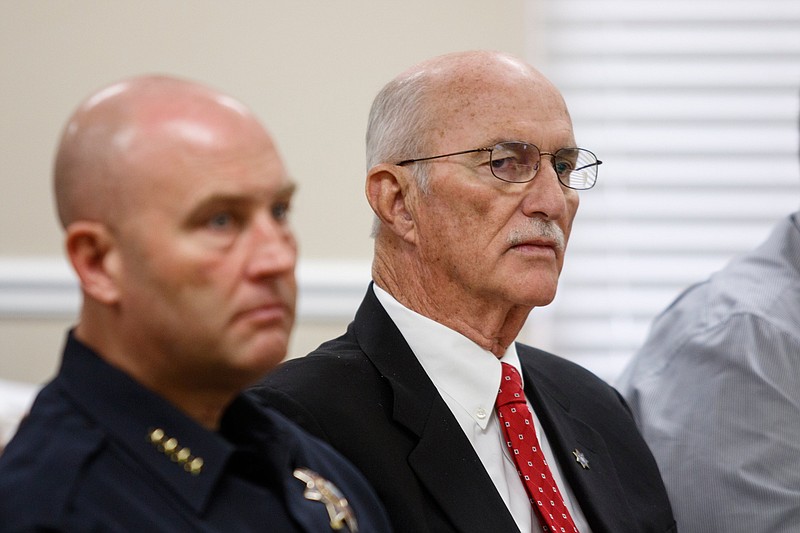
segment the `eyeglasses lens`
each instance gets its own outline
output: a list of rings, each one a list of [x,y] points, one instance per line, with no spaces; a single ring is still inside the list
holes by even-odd
[[[541,159],[541,153],[535,145],[521,142],[504,142],[496,145],[491,152],[491,170],[495,177],[507,182],[520,183],[531,181],[538,171]],[[560,182],[567,187],[580,190],[588,189],[594,186],[597,178],[597,167],[599,163],[595,155],[590,151],[579,148],[565,148],[559,150],[552,155],[552,163]]]
[[[526,182],[532,179],[538,168],[540,157],[539,150],[535,145],[518,142],[506,142],[495,145],[491,153],[491,170],[495,177],[508,182]]]
[[[578,148],[559,149],[555,155],[553,161],[559,180],[566,186],[574,189],[583,190],[593,187],[597,178],[597,170],[598,162],[593,153],[587,150]]]

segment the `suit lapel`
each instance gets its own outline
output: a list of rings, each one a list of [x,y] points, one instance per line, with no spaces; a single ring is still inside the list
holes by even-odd
[[[591,422],[578,419],[570,413],[568,400],[552,382],[529,365],[524,365],[525,392],[542,424],[560,467],[594,533],[634,530],[636,526],[628,520],[633,514],[626,504],[622,487],[604,440],[591,426]],[[588,462],[588,468],[583,468],[572,452],[581,452]]]
[[[517,531],[516,525],[474,450],[447,406],[400,333],[376,298],[371,285],[354,321],[355,333],[361,348],[391,386],[394,395],[393,416],[395,422],[403,426],[419,438],[418,443],[408,458],[409,465],[458,531],[481,533],[488,531]]]

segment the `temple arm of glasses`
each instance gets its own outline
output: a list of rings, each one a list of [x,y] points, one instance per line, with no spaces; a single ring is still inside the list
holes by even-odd
[[[600,164],[604,163],[600,160],[599,160],[595,162],[575,169],[572,171],[579,171],[590,167],[602,165]]]

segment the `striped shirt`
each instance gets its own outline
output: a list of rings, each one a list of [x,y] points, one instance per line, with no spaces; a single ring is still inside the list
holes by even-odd
[[[704,282],[689,288],[654,321],[650,336],[623,373],[617,385],[630,404],[639,425],[661,469],[680,531],[692,532],[723,533],[750,532],[797,533],[800,529],[800,211],[781,221],[761,246],[739,257]]]

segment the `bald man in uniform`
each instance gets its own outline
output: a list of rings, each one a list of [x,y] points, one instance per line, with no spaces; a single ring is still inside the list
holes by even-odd
[[[0,527],[5,531],[358,531],[389,531],[381,506],[362,476],[341,456],[270,409],[261,410],[239,392],[260,378],[285,356],[294,319],[296,244],[287,219],[294,186],[268,133],[250,111],[233,98],[196,83],[162,76],[143,76],[114,84],[89,97],[70,118],[61,138],[54,169],[55,194],[68,257],[80,281],[83,298],[78,324],[68,334],[59,373],[37,397],[30,413],[0,459]]]

